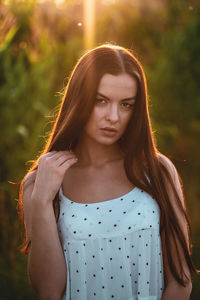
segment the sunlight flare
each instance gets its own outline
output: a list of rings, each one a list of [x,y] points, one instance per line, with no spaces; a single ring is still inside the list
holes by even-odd
[[[54,1],[56,4],[57,5],[63,4],[65,1],[66,0],[54,0]]]
[[[95,42],[95,1],[93,0],[84,0],[83,14],[84,20],[84,41],[85,49],[90,49],[94,46]]]

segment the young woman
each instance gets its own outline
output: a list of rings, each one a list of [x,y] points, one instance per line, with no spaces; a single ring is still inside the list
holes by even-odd
[[[25,176],[21,184],[19,205],[26,236],[22,251],[28,255],[28,270],[31,283],[42,299],[55,300],[59,299],[74,300],[106,299],[131,300],[136,299],[155,300],[159,299],[166,300],[189,299],[192,287],[191,274],[197,272],[191,260],[191,245],[189,233],[190,228],[185,206],[181,179],[173,163],[156,148],[149,117],[146,79],[141,65],[130,49],[108,44],[99,46],[87,52],[80,58],[70,76],[59,112],[48,141],[42,153]]]

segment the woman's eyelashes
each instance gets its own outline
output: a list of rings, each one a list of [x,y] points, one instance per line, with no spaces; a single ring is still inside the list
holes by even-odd
[[[124,107],[131,108],[135,105],[130,103],[125,102],[123,103],[122,102],[122,106],[124,104],[126,106]]]
[[[131,104],[133,103],[123,102],[121,103],[122,105],[122,107],[129,109],[133,108],[134,104],[135,103]],[[97,102],[102,104],[106,103],[107,100],[106,99],[102,99],[96,98],[96,100]]]

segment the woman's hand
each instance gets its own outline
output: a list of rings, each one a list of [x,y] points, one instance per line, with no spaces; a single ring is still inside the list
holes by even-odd
[[[40,203],[45,205],[52,202],[62,183],[65,172],[75,163],[78,161],[74,153],[69,151],[53,151],[45,154],[40,157],[38,163],[38,167],[35,180],[34,186],[31,197],[32,198],[37,201],[37,199]]]

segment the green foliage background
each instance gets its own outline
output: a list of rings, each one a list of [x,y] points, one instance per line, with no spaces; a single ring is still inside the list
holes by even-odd
[[[82,1],[68,1],[61,7],[57,6],[51,1],[47,3],[40,4],[36,1],[18,1],[14,0],[8,5],[0,1],[0,126],[1,130],[0,149],[0,285],[0,300],[16,299],[37,299],[28,282],[26,267],[26,257],[19,252],[19,246],[22,240],[22,234],[19,220],[16,209],[18,199],[19,185],[18,184],[30,166],[27,162],[35,159],[39,154],[45,142],[52,125],[50,116],[55,115],[61,100],[61,95],[67,82],[68,77],[73,67],[84,50],[83,27],[77,25],[82,19]],[[196,267],[200,266],[199,248],[200,242],[199,200],[200,196],[199,176],[200,164],[199,156],[200,150],[199,138],[200,132],[200,12],[197,1],[176,0],[172,1],[162,1],[163,5],[153,9],[148,5],[136,9],[130,1],[121,2],[108,6],[98,3],[96,18],[96,45],[107,42],[118,44],[134,50],[144,67],[147,78],[149,93],[149,106],[151,119],[159,150],[170,158],[174,163],[182,178],[186,202],[192,226],[193,258]],[[193,282],[192,300],[199,300],[200,289],[199,278],[195,275]]]

